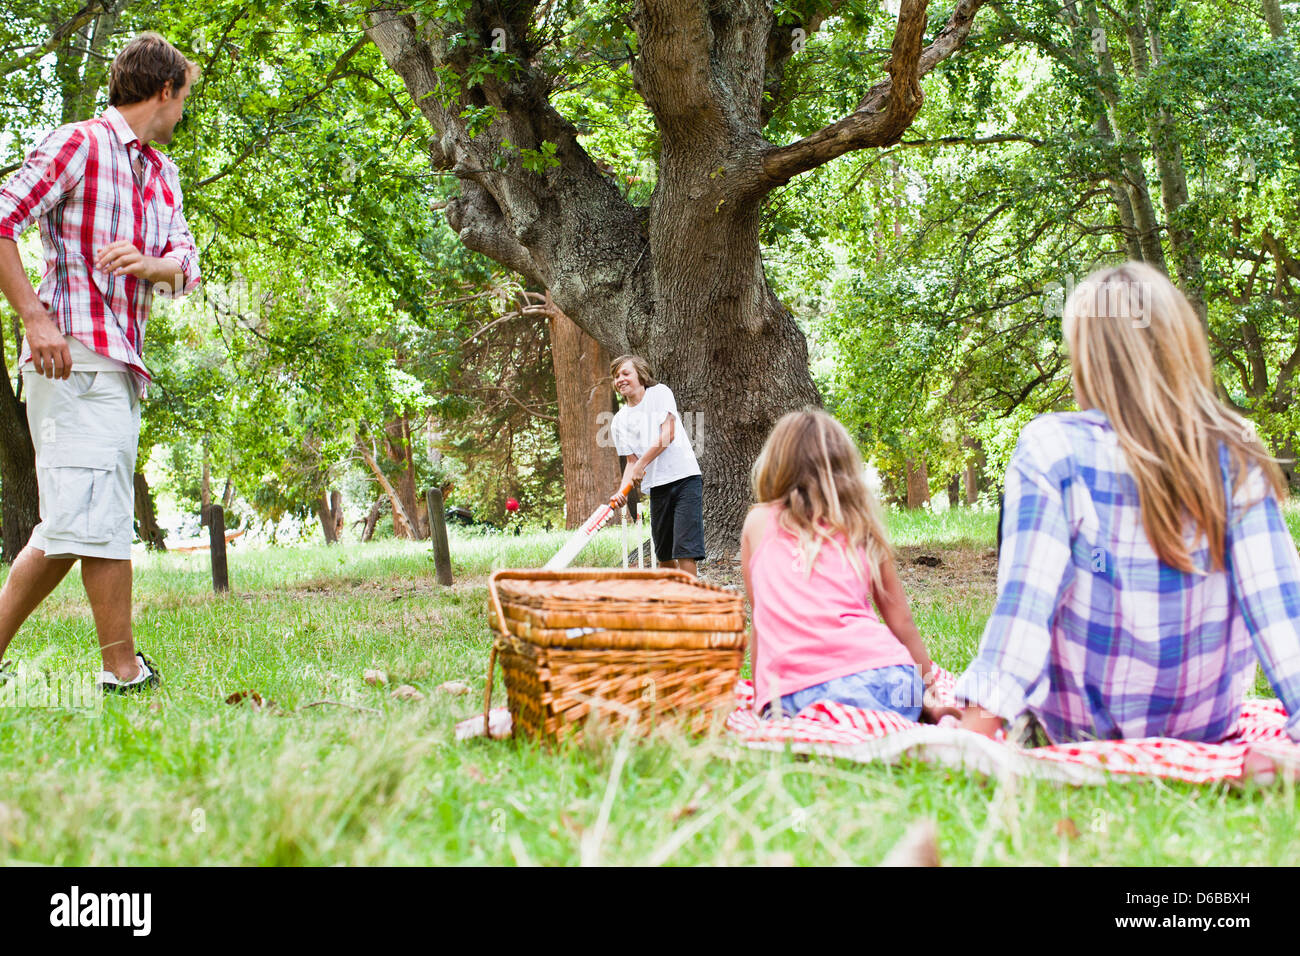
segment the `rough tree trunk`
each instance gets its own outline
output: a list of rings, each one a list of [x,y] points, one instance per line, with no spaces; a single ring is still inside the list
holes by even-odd
[[[1162,202],[1176,272],[1181,290],[1197,313],[1203,326],[1208,329],[1208,309],[1205,301],[1203,264],[1198,244],[1187,214],[1189,195],[1182,152],[1174,122],[1167,110],[1160,108],[1148,113],[1148,126],[1152,151],[1159,176]],[[1128,37],[1135,78],[1145,81],[1152,65],[1158,66],[1162,56],[1161,41],[1157,22],[1146,22],[1140,0],[1129,0],[1128,17]]]
[[[413,537],[422,540],[428,538],[427,507],[416,489],[416,478],[413,454],[413,444],[408,416],[404,415],[385,426],[386,449],[391,459],[403,465],[393,489],[401,500],[404,519],[408,521]]]
[[[634,86],[654,117],[659,139],[658,176],[649,207],[632,207],[578,142],[578,131],[547,99],[556,82],[534,44],[536,4],[530,0],[504,7],[484,0],[469,0],[460,22],[427,21],[401,7],[372,7],[367,32],[437,133],[430,146],[432,163],[455,174],[462,187],[445,212],[463,244],[518,272],[533,285],[550,289],[559,308],[611,353],[643,354],[675,393],[680,411],[695,423],[694,446],[704,475],[706,548],[711,557],[734,551],[749,501],[748,471],[775,419],[788,410],[820,401],[808,369],[807,345],[790,313],[771,291],[764,273],[760,245],[760,212],[768,192],[849,151],[896,143],[921,108],[920,78],[960,47],[983,0],[959,0],[949,21],[923,50],[927,0],[903,0],[886,79],[873,85],[850,114],[801,140],[777,147],[762,135],[781,90],[786,66],[801,47],[792,41],[794,29],[816,30],[825,14],[779,21],[767,0],[636,0],[630,12],[638,49],[631,63]],[[461,78],[487,58],[494,36],[515,65],[507,82],[490,73],[471,84]],[[491,124],[471,134],[466,124],[488,106],[496,110]],[[554,164],[538,172],[536,158],[553,148]],[[533,151],[533,170],[524,168],[525,150]]]
[[[106,81],[111,54],[106,49],[116,34],[119,21],[124,11],[132,5],[132,0],[103,0],[96,15],[72,35],[70,42],[60,45],[56,50],[54,73],[62,93],[61,122],[65,124],[80,121],[94,115],[99,91]]]
[[[772,293],[763,274],[759,245],[760,206],[739,201],[728,185],[709,180],[710,173],[726,166],[730,147],[725,134],[712,139],[664,142],[659,183],[653,199],[649,245],[653,263],[652,298],[664,305],[664,314],[646,329],[629,328],[629,350],[650,356],[662,379],[673,389],[681,416],[694,422],[693,446],[703,474],[706,505],[706,549],[711,558],[734,548],[751,500],[748,473],[776,419],[791,409],[822,403],[809,374],[806,342],[788,310]]]
[[[3,350],[0,348],[0,528],[3,532],[3,548],[0,557],[7,563],[11,563],[29,540],[32,530],[39,521],[39,499],[32,442],[25,411],[25,404],[18,401],[3,361]]]
[[[374,501],[365,519],[361,539],[362,543],[367,543],[371,541],[382,510],[382,499]]]
[[[116,34],[120,16],[131,4],[130,0],[108,0],[103,5],[104,9],[95,19],[91,34],[88,54],[84,68],[77,106],[77,112],[80,117],[88,117],[94,114],[99,90],[107,81],[111,56],[106,55],[106,48]]]
[[[322,493],[315,502],[314,506],[327,544],[337,544],[340,539],[344,521],[341,492],[333,490],[328,494]]]
[[[341,492],[337,490],[332,490],[330,494],[330,508],[334,521],[335,540],[341,539],[342,531],[345,524],[345,517],[343,509],[343,501]]]
[[[148,550],[159,551],[166,551],[165,534],[158,524],[155,505],[152,493],[143,474],[136,472],[133,477],[134,503],[137,534]]]
[[[923,459],[917,460],[909,457],[906,462],[906,507],[910,510],[921,508],[930,501],[929,480],[927,464]]]
[[[370,450],[358,440],[357,447],[390,502],[394,519],[394,532],[397,537],[417,539],[416,527],[394,487],[384,474]]]
[[[200,522],[202,528],[210,525],[212,500],[211,485],[211,475],[209,451],[205,442],[200,488]]]
[[[1155,209],[1141,156],[1133,145],[1139,139],[1127,125],[1127,114],[1121,107],[1119,92],[1119,77],[1108,44],[1102,41],[1094,50],[1101,84],[1099,91],[1106,105],[1104,130],[1099,117],[1098,128],[1105,142],[1111,142],[1117,137],[1127,145],[1120,153],[1121,170],[1118,184],[1127,196],[1127,211],[1132,219],[1139,259],[1163,271],[1167,271],[1161,237],[1161,225]],[[1103,29],[1094,1],[1090,0],[1083,7],[1090,30],[1095,31]],[[1083,50],[1076,50],[1077,56],[1087,57]],[[1123,221],[1125,210],[1117,203]],[[1129,242],[1130,254],[1134,245]]]
[[[1300,471],[1297,467],[1297,449],[1300,444],[1295,433],[1290,433],[1283,440],[1277,452],[1277,456],[1282,459],[1281,470],[1293,495],[1300,491]]]
[[[1132,166],[1131,155],[1120,158],[1108,171],[1108,188],[1124,238],[1128,258],[1139,262],[1145,259],[1142,240],[1144,233],[1138,224],[1127,170]],[[1115,133],[1111,117],[1114,109],[1113,96],[1107,96],[1103,92],[1102,97],[1105,108],[1098,109],[1094,124],[1099,141],[1111,148],[1115,142]],[[1088,63],[1089,55],[1082,32],[1074,30],[1071,51],[1081,65]],[[1105,46],[1096,51],[1101,73],[1110,81],[1114,76],[1114,65]],[[1089,3],[1085,12],[1092,27],[1099,27],[1095,6]],[[1074,16],[1078,16],[1072,0],[1067,0],[1064,7]]]
[[[88,22],[77,31],[72,43],[60,47],[56,52],[53,73],[62,95],[60,122],[66,124],[79,121],[87,117],[80,112],[83,99],[82,90],[82,68],[86,58],[86,51],[89,45],[93,24]]]
[[[602,431],[608,433],[608,422],[614,410],[613,393],[608,383],[610,356],[598,343],[557,310],[548,316],[559,411],[559,430],[565,486],[566,527],[577,528],[617,487],[621,475],[618,455],[607,439],[602,446]]]
[[[1264,16],[1272,37],[1279,38],[1285,34],[1285,24],[1279,0],[1262,0]]]
[[[974,505],[985,487],[985,472],[987,461],[982,442],[977,439],[968,438],[963,441],[963,445],[974,453],[964,469],[964,489],[966,505]]]

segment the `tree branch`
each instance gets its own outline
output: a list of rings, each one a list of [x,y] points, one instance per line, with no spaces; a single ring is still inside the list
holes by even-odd
[[[558,416],[552,415],[537,411],[525,404],[504,386],[484,383],[484,384],[470,387],[467,391],[496,393],[503,395],[508,401],[517,406],[529,415],[536,418],[553,422],[558,422]]]
[[[43,43],[23,54],[0,63],[0,77],[20,70],[40,60],[60,47],[66,40],[75,35],[88,23],[103,11],[101,0],[88,0],[88,2],[68,20],[56,27],[47,40]]]
[[[920,109],[923,98],[919,80],[958,49],[969,34],[976,13],[985,0],[960,0],[946,25],[932,43],[921,49],[928,0],[903,0],[888,69],[891,78],[873,86],[852,114],[792,144],[767,150],[761,158],[763,189],[770,190],[849,151],[897,143]]]
[[[641,49],[633,65],[634,84],[664,132],[677,132],[687,138],[702,126],[718,124],[720,111],[710,81],[710,59],[713,38],[707,3],[702,0],[639,0],[631,16]]]
[[[395,519],[395,533],[401,536],[402,529],[397,527],[398,519],[405,528],[407,538],[418,539],[417,527],[403,507],[400,497],[379,466],[374,455],[365,445],[359,434],[355,442],[355,446],[362,456],[390,501]]]
[[[268,111],[267,120],[271,119],[279,113],[290,113],[304,106],[324,93],[342,76],[349,61],[370,42],[369,37],[363,35],[361,39],[356,42],[340,56],[337,62],[320,87],[286,109],[280,110],[273,108]],[[266,145],[274,134],[274,130],[269,128],[266,133],[246,144],[236,158],[212,175],[197,182],[191,189],[197,190],[225,177],[236,170],[261,147]]]
[[[764,81],[765,99],[761,109],[760,124],[765,127],[781,104],[781,98],[785,77],[785,69],[796,52],[795,45],[796,29],[801,29],[805,38],[810,37],[817,32],[824,21],[837,14],[844,0],[833,0],[825,7],[821,8],[801,21],[774,22],[769,33]]]
[[[637,265],[645,245],[643,211],[633,207],[603,174],[578,139],[578,130],[549,102],[554,80],[543,64],[530,59],[531,40],[512,41],[507,29],[507,47],[513,57],[509,82],[482,69],[496,54],[473,44],[452,44],[441,26],[413,14],[384,9],[369,12],[367,32],[394,71],[401,77],[412,100],[436,133],[430,140],[431,164],[454,173],[461,185],[461,195],[448,201],[445,217],[466,247],[482,253],[523,276],[530,285],[549,288],[567,315],[590,335],[616,351],[626,344],[624,332],[611,316],[651,311],[643,292],[649,267]],[[473,0],[462,30],[489,37],[496,10],[484,0]],[[543,168],[525,167],[526,153],[545,149],[553,144]],[[486,106],[495,110],[485,127],[471,128]]]
[[[855,190],[867,173],[880,162],[892,156],[900,149],[938,147],[955,145],[972,146],[994,145],[1008,143],[1023,143],[1036,147],[1046,146],[1046,141],[1032,137],[1018,134],[996,134],[987,137],[965,136],[953,136],[919,140],[901,140],[890,149],[876,154],[856,170],[844,193],[846,197]]]
[[[462,184],[462,195],[449,200],[445,212],[446,221],[467,248],[481,253],[515,271],[534,284],[546,285],[542,275],[542,270],[528,249],[515,237],[494,197],[482,186],[475,182],[466,180]]]

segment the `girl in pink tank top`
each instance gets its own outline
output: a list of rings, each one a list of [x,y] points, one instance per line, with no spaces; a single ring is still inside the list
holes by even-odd
[[[788,413],[776,425],[755,464],[752,477],[756,502],[743,529],[741,556],[747,594],[752,608],[752,658],[757,708],[791,715],[820,699],[871,709],[893,711],[913,719],[941,717],[923,704],[924,688],[932,679],[932,663],[912,618],[874,498],[866,485],[860,456],[848,433],[833,417],[817,409]]]

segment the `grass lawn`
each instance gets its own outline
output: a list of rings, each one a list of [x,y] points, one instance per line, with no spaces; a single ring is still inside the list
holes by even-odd
[[[1295,864],[1300,814],[1292,787],[1247,791],[1142,782],[1081,789],[1028,781],[1005,783],[913,763],[886,768],[747,751],[724,739],[660,738],[628,747],[604,737],[553,754],[521,741],[455,743],[451,727],[480,707],[489,640],[485,618],[486,574],[495,566],[539,566],[564,540],[559,533],[526,537],[455,537],[453,589],[439,589],[426,547],[402,542],[229,553],[233,593],[212,595],[206,554],[147,556],[136,563],[136,639],[164,671],[163,689],[135,699],[108,699],[100,712],[0,707],[0,862],[64,864],[641,864],[878,862],[916,819],[936,820],[942,860],[948,864],[1151,865]],[[915,615],[937,661],[955,671],[970,661],[992,603],[994,515],[962,512],[935,516],[890,516]],[[54,672],[99,670],[92,620],[74,573],[26,625],[8,655]],[[225,701],[239,691],[255,691],[272,704],[261,709]],[[607,537],[591,563],[614,563],[618,538]],[[362,673],[372,667],[389,673],[389,687],[367,686]],[[423,692],[423,699],[396,699],[389,692],[403,682]],[[436,690],[451,679],[471,686],[465,697]],[[911,562],[922,549],[943,562],[932,569]]]

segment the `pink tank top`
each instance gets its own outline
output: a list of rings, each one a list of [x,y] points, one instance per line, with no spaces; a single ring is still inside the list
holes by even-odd
[[[750,562],[756,710],[779,697],[837,678],[870,669],[914,663],[908,650],[878,618],[872,605],[865,554],[861,555],[863,573],[860,578],[841,549],[825,542],[817,553],[811,575],[806,573],[803,553],[796,539],[777,524],[778,506],[766,506],[769,517],[766,531]]]

